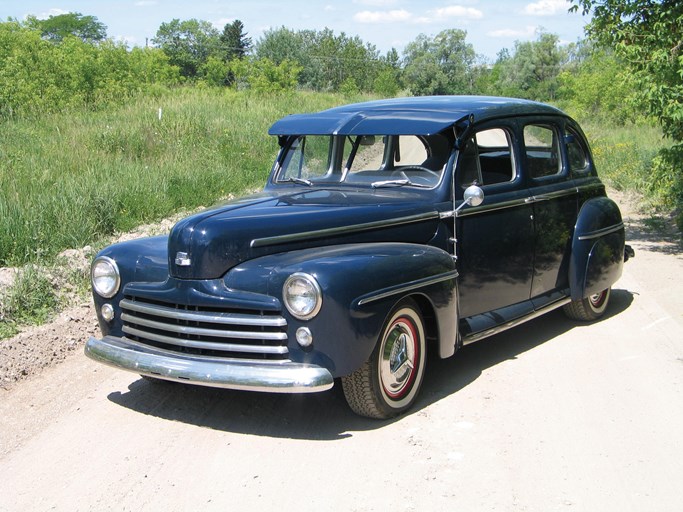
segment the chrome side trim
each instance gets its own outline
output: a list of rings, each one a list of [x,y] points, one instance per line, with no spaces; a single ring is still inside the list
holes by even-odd
[[[578,236],[579,241],[595,239],[618,231],[624,228],[623,222],[588,233],[587,234]]]
[[[463,345],[467,345],[474,342],[499,333],[541,316],[553,310],[563,306],[572,301],[567,297],[537,310],[529,314],[496,327],[468,335],[463,338]]]
[[[250,244],[251,248],[261,247],[308,240],[333,236],[351,234],[364,231],[391,227],[430,220],[439,218],[439,213],[437,211],[398,218],[339,227],[268,237],[253,239]]]
[[[251,339],[281,341],[287,339],[287,334],[280,332],[237,331],[233,331],[193,327],[159,322],[123,313],[120,318],[125,322],[141,326],[148,327],[159,330],[181,334],[214,337],[240,339]]]
[[[525,205],[530,198],[527,197],[494,204],[489,204],[476,207],[472,207],[461,210],[456,214],[458,218],[499,210]]]
[[[288,353],[288,348],[283,346],[244,345],[240,344],[211,342],[180,339],[149,332],[125,325],[122,329],[124,333],[150,340],[173,345],[192,348],[231,352],[259,354],[272,354],[279,355]]]
[[[367,304],[374,301],[381,300],[385,298],[409,292],[421,288],[445,281],[456,279],[458,276],[458,272],[454,270],[447,273],[427,278],[416,280],[406,284],[393,287],[383,291],[367,295],[357,301],[357,305],[360,306]]]
[[[182,310],[158,305],[146,305],[142,303],[134,302],[127,299],[120,300],[120,306],[124,309],[137,312],[171,319],[212,323],[230,325],[259,326],[272,327],[282,327],[287,325],[286,320],[282,317],[262,317],[254,315],[233,313],[205,312],[194,312],[186,310]]]
[[[580,192],[590,191],[597,190],[604,192],[605,188],[604,184],[600,182],[596,182],[598,183],[593,183],[585,185],[580,185],[577,187],[577,191]]]
[[[333,386],[333,377],[326,368],[287,361],[270,363],[265,361],[211,358],[171,352],[146,346],[124,338],[106,336],[102,339],[90,338],[85,345],[85,355],[98,362],[135,373],[161,379],[214,387],[253,391],[288,393],[305,393],[325,391]]]
[[[553,191],[547,192],[539,195],[535,195],[530,197],[528,202],[538,202],[550,200],[568,196],[578,195],[578,188],[572,186],[572,188]]]

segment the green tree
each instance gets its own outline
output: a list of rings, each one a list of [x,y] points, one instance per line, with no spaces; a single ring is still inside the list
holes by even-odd
[[[613,50],[631,73],[638,93],[651,115],[659,119],[665,133],[678,142],[683,142],[683,2],[678,0],[573,0],[573,11],[581,8],[584,14],[592,13],[592,19],[587,28],[588,35]]]
[[[242,59],[252,47],[252,41],[244,30],[244,25],[239,19],[233,22],[225,25],[220,38],[225,61],[229,61],[237,58]]]
[[[89,15],[85,16],[77,12],[69,12],[69,13],[52,16],[44,20],[40,20],[34,16],[29,16],[26,21],[27,26],[39,30],[43,38],[56,43],[60,42],[68,36],[73,36],[78,38],[85,42],[93,42],[106,40],[107,35],[106,30],[107,26],[98,21],[97,17]]]
[[[564,108],[577,117],[584,119],[599,119],[605,122],[622,125],[628,122],[636,121],[638,117],[637,101],[634,92],[636,88],[632,77],[623,64],[612,51],[581,45],[575,58],[558,76],[558,98],[562,103]]]
[[[474,85],[472,71],[476,59],[476,55],[472,45],[466,42],[466,32],[458,29],[449,29],[441,32],[432,38],[421,34],[412,42],[407,45],[404,51],[404,60],[403,81],[413,95],[422,95],[464,94],[473,92]]]
[[[489,77],[491,93],[506,96],[519,97],[542,101],[551,101],[556,99],[559,85],[558,78],[563,66],[567,61],[567,51],[559,46],[559,39],[557,35],[541,32],[536,41],[516,42],[513,54],[506,49],[500,52]]]
[[[278,29],[267,31],[257,43],[255,49],[256,58],[267,58],[278,64],[286,60],[298,62],[302,69],[299,78],[299,83],[302,87],[318,90],[338,91],[346,81],[352,78],[359,90],[368,91],[373,89],[374,80],[381,68],[379,54],[373,45],[364,43],[359,37],[350,37],[343,33],[336,35],[329,27],[319,31],[311,30],[295,31],[282,27]]]
[[[182,76],[190,78],[196,77],[200,69],[207,61],[210,56],[221,57],[221,46],[220,33],[207,21],[193,19],[182,21],[174,19],[170,22],[161,24],[152,42],[162,50],[169,58],[170,63],[178,67]]]

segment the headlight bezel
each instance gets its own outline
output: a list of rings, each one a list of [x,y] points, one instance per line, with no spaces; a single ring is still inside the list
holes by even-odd
[[[91,284],[94,291],[100,296],[107,299],[111,298],[117,294],[120,288],[121,282],[120,272],[117,264],[112,258],[105,256],[98,256],[93,262],[91,266]],[[109,279],[113,279],[113,285],[106,288],[100,284],[96,284],[102,279],[108,277]],[[108,273],[100,273],[96,275],[98,269],[103,268],[102,265],[109,268],[112,271]]]
[[[288,312],[293,316],[299,320],[305,321],[313,318],[321,311],[323,300],[322,290],[316,278],[310,274],[302,272],[295,272],[286,279],[283,285],[282,292],[283,302]],[[314,300],[310,305],[304,308],[298,307],[293,303],[294,299],[301,299],[305,294],[295,295],[290,288],[297,282],[304,285],[308,290]]]

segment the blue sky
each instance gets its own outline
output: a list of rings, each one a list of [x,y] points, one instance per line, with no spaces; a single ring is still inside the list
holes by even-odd
[[[492,61],[501,48],[514,48],[514,41],[535,40],[538,29],[557,34],[564,43],[574,42],[583,37],[583,29],[588,19],[577,13],[567,13],[570,3],[566,0],[436,0],[427,2],[416,0],[347,0],[343,2],[326,0],[87,0],[3,0],[0,12],[1,19],[9,17],[22,19],[30,13],[41,18],[68,12],[79,12],[85,15],[93,15],[106,25],[108,36],[132,45],[144,45],[146,38],[152,39],[161,23],[177,18],[184,19],[196,18],[208,21],[220,29],[227,23],[239,19],[244,23],[246,32],[255,41],[268,29],[283,26],[293,29],[320,29],[327,27],[373,44],[383,53],[394,46],[401,54],[402,48],[420,34],[434,35],[444,29],[455,28],[467,30],[467,41],[473,45],[476,52]]]

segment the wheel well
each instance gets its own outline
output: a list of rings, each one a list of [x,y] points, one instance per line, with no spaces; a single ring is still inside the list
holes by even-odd
[[[436,315],[432,304],[424,295],[414,295],[409,298],[414,300],[417,304],[423,317],[427,347],[428,347],[428,353],[435,354],[439,354],[438,339],[438,325]]]

